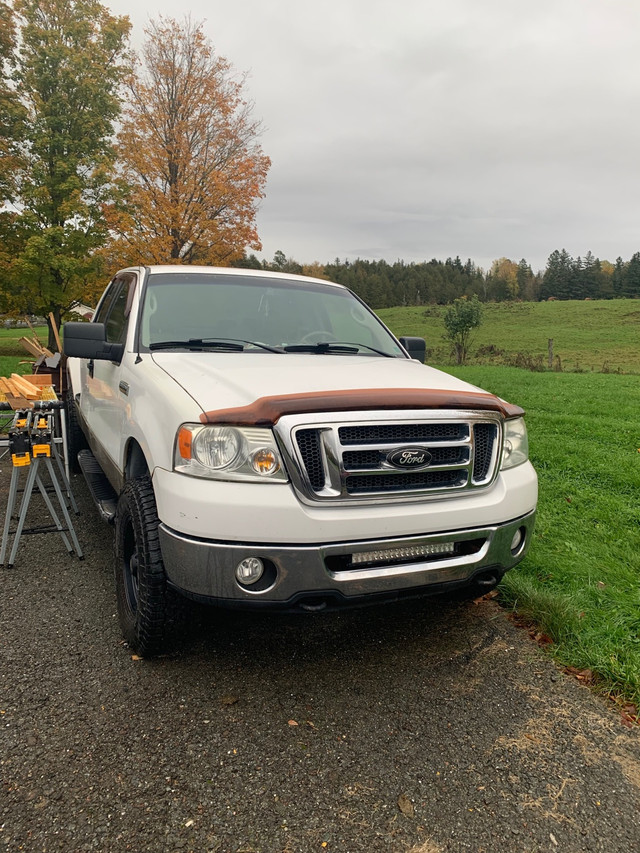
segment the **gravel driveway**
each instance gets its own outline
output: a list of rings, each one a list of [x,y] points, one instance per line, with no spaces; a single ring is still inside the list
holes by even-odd
[[[57,534],[23,537],[14,569],[0,568],[2,586],[0,714],[2,784],[0,851],[49,851],[277,853],[408,851],[412,853],[536,851],[631,853],[640,850],[640,731],[625,728],[613,708],[558,671],[524,633],[513,626],[493,601],[461,605],[427,601],[335,614],[282,617],[209,611],[194,622],[193,632],[177,654],[153,661],[135,660],[121,640],[115,612],[111,560],[112,531],[98,520],[80,478],[73,484],[82,512],[76,522],[86,560],[68,557]],[[10,471],[6,458],[0,462],[0,503],[3,517]]]

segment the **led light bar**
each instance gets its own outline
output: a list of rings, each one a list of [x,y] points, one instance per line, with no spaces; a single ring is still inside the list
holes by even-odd
[[[352,554],[352,564],[355,565],[366,563],[376,563],[393,561],[438,555],[454,554],[455,543],[451,542],[439,542],[422,545],[379,550],[355,553]]]

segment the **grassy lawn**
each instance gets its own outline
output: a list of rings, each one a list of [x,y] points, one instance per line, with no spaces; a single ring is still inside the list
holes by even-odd
[[[537,527],[528,558],[505,577],[501,587],[502,599],[538,625],[554,641],[549,650],[561,664],[593,672],[600,689],[625,696],[640,706],[640,378],[629,375],[535,373],[511,368],[473,366],[446,370],[526,408],[532,460],[539,476],[540,492]]]
[[[548,361],[548,339],[553,339],[554,357],[559,357],[563,371],[628,372],[640,373],[640,300],[615,300],[487,304],[483,306],[483,324],[474,332],[470,363],[518,364],[518,359],[536,361],[546,368]],[[381,309],[377,312],[386,324],[398,335],[416,335],[426,338],[430,364],[450,364],[450,346],[443,338],[443,305]]]
[[[22,346],[19,342],[20,337],[32,337],[31,329],[10,329],[0,328],[0,376],[9,376],[13,372],[21,374],[31,373],[34,359]],[[48,330],[46,326],[35,329],[41,342],[46,347],[48,336]]]

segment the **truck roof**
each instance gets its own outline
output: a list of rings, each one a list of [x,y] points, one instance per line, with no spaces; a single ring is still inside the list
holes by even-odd
[[[204,274],[251,277],[269,279],[283,279],[304,283],[313,282],[344,289],[344,286],[333,281],[307,276],[276,271],[269,271],[240,268],[235,268],[195,265],[148,265],[150,266],[130,267],[120,270],[118,274],[125,272],[135,272],[142,275],[145,271],[150,275],[171,273],[190,274]]]

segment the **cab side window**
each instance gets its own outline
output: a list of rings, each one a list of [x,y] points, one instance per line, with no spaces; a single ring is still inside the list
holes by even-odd
[[[126,335],[133,296],[135,289],[135,276],[124,276],[113,280],[110,290],[97,313],[95,320],[105,324],[107,343],[124,343]]]
[[[105,323],[111,307],[121,287],[121,280],[116,278],[110,284],[93,317],[93,322],[100,323]]]

